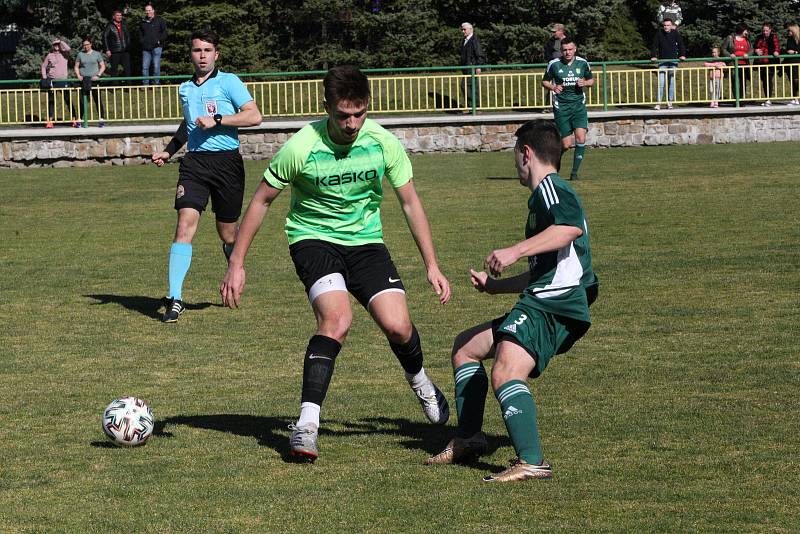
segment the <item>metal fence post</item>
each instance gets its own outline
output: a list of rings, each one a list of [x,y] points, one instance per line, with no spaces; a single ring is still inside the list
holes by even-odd
[[[88,113],[90,101],[90,95],[85,93],[86,92],[81,91],[81,100],[83,113],[80,113],[80,118],[82,125],[84,128],[88,127]]]
[[[608,77],[607,76],[607,66],[604,61],[602,64],[602,72],[603,94],[603,107],[604,111],[608,111],[608,94],[607,81]]]
[[[477,80],[476,73],[476,69],[473,65],[470,68],[470,73],[471,79],[470,88],[471,96],[470,94],[471,104],[471,114],[476,116],[476,95],[478,91],[476,89]]]

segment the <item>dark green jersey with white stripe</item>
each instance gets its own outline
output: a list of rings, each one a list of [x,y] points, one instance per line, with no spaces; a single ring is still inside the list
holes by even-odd
[[[585,104],[586,98],[583,88],[577,85],[578,79],[592,79],[593,77],[589,63],[583,58],[576,56],[570,64],[563,63],[563,59],[553,59],[548,65],[543,79],[546,81],[552,81],[558,85],[563,86],[563,90],[558,94],[553,94],[554,98],[553,102],[556,109],[562,104]]]
[[[588,227],[582,205],[578,196],[571,186],[555,173],[550,173],[536,188],[528,200],[529,212],[525,230],[526,238],[533,237],[553,225],[563,225],[579,227],[583,231],[582,235],[561,249],[528,257],[531,280],[524,293],[540,303],[539,307],[556,314],[562,315],[589,322],[588,307],[586,303],[585,288],[598,283],[593,270]]]

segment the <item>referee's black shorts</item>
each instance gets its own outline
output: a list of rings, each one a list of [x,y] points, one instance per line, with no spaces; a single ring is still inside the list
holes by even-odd
[[[236,222],[241,214],[245,182],[245,175],[242,157],[238,150],[207,152],[188,152],[181,161],[174,205],[175,209],[192,208],[202,213],[205,209],[210,196],[213,210],[218,221],[229,223]]]

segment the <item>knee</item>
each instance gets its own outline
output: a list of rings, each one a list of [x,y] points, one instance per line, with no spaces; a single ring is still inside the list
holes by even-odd
[[[480,361],[477,355],[473,354],[468,345],[473,336],[471,331],[465,330],[457,335],[454,341],[451,356],[452,365],[454,369],[457,368],[466,363]]]
[[[177,226],[176,225],[175,240],[177,242],[182,242],[191,243],[194,235],[196,226],[189,221],[179,219]]]
[[[509,366],[501,359],[497,359],[492,367],[491,378],[492,388],[496,391],[501,386],[507,382],[515,378],[512,374]]]
[[[321,319],[318,329],[319,334],[335,339],[340,343],[344,342],[349,332],[352,321],[352,312],[348,310],[348,311],[340,313],[335,316],[327,317]]]
[[[397,344],[405,344],[409,342],[412,336],[412,326],[410,321],[400,318],[396,318],[382,324],[382,328],[388,341]]]
[[[506,353],[498,356],[492,368],[492,375],[491,377],[493,390],[496,390],[504,384],[512,380],[519,380],[526,381],[529,376],[529,372],[532,370],[530,364],[535,365],[535,361],[524,362],[520,361],[513,356]]]

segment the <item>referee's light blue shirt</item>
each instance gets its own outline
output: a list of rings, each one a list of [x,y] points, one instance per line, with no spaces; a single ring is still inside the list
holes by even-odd
[[[237,113],[242,106],[253,99],[243,83],[235,74],[222,72],[216,69],[203,84],[197,85],[194,79],[182,83],[179,88],[179,95],[188,132],[188,151],[223,151],[239,149],[238,129],[236,127],[222,126],[204,130],[195,124],[196,119],[201,116],[230,115]]]

